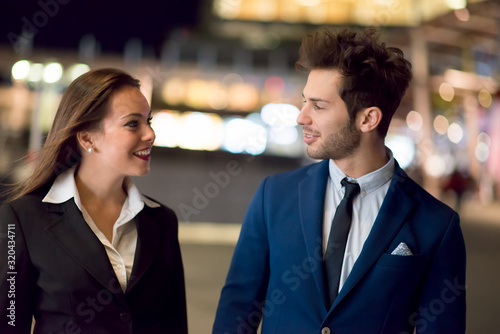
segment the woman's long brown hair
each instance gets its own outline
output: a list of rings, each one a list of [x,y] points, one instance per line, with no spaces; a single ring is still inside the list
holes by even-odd
[[[85,130],[98,130],[102,120],[106,115],[110,99],[114,92],[125,86],[140,87],[139,81],[122,71],[115,69],[100,69],[87,72],[79,77],[70,84],[63,95],[52,125],[45,142],[36,159],[32,175],[13,188],[9,195],[8,201],[14,200],[35,191],[47,184],[53,182],[56,177],[68,169],[78,165],[81,159],[81,151],[76,136],[78,132]]]

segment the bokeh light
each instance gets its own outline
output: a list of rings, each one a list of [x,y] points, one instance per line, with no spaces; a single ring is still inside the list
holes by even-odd
[[[156,134],[155,145],[163,147],[169,147],[173,148],[178,146],[178,141],[180,137],[182,129],[180,126],[179,115],[175,113],[167,111],[162,111],[154,114],[152,120],[151,125]]]
[[[290,145],[294,143],[297,139],[298,135],[297,131],[295,127],[271,127],[268,129],[269,133],[269,142],[271,142],[275,144],[284,145]]]
[[[30,71],[27,78],[29,82],[38,82],[42,80],[44,71],[44,65],[40,63],[33,63],[30,67]]]
[[[228,95],[226,91],[220,84],[214,83],[213,82],[212,88],[212,92],[211,90],[210,95],[208,98],[208,103],[211,108],[215,110],[221,110],[227,107],[228,103],[229,103],[229,99]]]
[[[285,83],[284,81],[281,77],[273,76],[266,79],[264,85],[265,90],[270,93],[278,95],[283,93],[285,89]]]
[[[442,115],[439,115],[435,117],[433,124],[433,126],[436,132],[442,135],[446,134],[448,130],[449,126],[449,122],[447,118],[446,117]]]
[[[427,174],[433,177],[440,177],[444,175],[446,170],[446,163],[443,157],[439,155],[435,154],[430,156],[425,160],[424,168]]]
[[[491,148],[484,143],[478,143],[475,149],[475,156],[479,162],[484,162],[488,159],[490,151],[489,153],[489,149]]]
[[[489,158],[490,152],[491,139],[487,133],[483,132],[481,132],[478,136],[477,140],[477,144],[475,150],[475,156],[478,161],[482,162],[486,162]]]
[[[178,105],[184,103],[184,100],[186,92],[186,84],[184,80],[180,78],[173,77],[165,81],[165,82],[162,88],[162,98],[165,103],[172,105]]]
[[[478,94],[478,100],[481,106],[485,107],[483,108],[488,108],[491,106],[492,102],[492,95],[487,90],[483,89],[481,89]]]
[[[415,155],[415,144],[409,137],[401,135],[395,135],[389,133],[386,138],[386,145],[393,153],[394,157],[398,162],[403,169],[408,167],[414,159]]]
[[[222,121],[218,115],[198,112],[186,112],[181,115],[180,122],[180,126],[181,130],[179,136],[179,147],[190,150],[215,150],[219,148],[222,142],[223,126]]]
[[[295,0],[295,2],[299,5],[309,7],[313,7],[317,6],[321,4],[322,0]]]
[[[56,62],[51,62],[53,63],[48,63],[44,68],[42,77],[44,82],[49,83],[55,83],[60,80],[63,74],[63,68],[61,64]]]
[[[228,108],[232,110],[250,111],[256,108],[259,101],[259,91],[254,85],[246,83],[234,83],[228,88],[228,92],[229,100]]]
[[[204,109],[208,107],[208,101],[210,97],[210,92],[211,88],[209,82],[201,79],[192,79],[187,82],[186,89],[185,103],[189,106],[198,109]]]
[[[300,110],[295,106],[288,104],[271,103],[264,106],[261,111],[261,115],[263,122],[270,126],[279,127],[291,127],[297,125],[296,120],[300,112]]]
[[[227,0],[225,1],[216,1],[214,4],[214,10],[218,15],[227,19],[232,19],[236,18],[239,14],[240,13],[242,0]]]
[[[227,86],[231,86],[232,84],[239,83],[243,83],[244,80],[243,80],[242,76],[236,73],[229,73],[225,75],[222,81],[223,85]]]
[[[26,60],[20,60],[13,65],[11,70],[12,76],[15,80],[23,80],[27,78],[30,72],[30,62]]]
[[[452,142],[456,144],[460,143],[464,136],[464,132],[460,124],[459,124],[455,122],[451,124],[450,125],[447,132],[449,140]]]
[[[406,120],[407,126],[411,129],[415,131],[419,131],[422,129],[423,123],[423,118],[421,114],[416,111],[410,111],[407,115]]]
[[[69,67],[67,71],[69,80],[71,82],[77,78],[81,75],[89,71],[90,71],[90,67],[86,64],[78,63],[80,64],[75,64]]]
[[[262,126],[251,121],[251,120],[239,118],[235,118],[231,119],[228,119],[225,125],[225,133],[223,141],[223,147],[228,151],[232,153],[243,153],[245,152],[253,155],[257,155],[263,153],[266,147],[267,139],[267,130]]]
[[[443,82],[439,87],[439,91],[440,97],[444,100],[448,102],[452,101],[455,95],[455,91],[452,85],[446,82]]]
[[[454,9],[456,10],[465,8],[467,4],[467,0],[445,0],[445,2],[450,9]]]

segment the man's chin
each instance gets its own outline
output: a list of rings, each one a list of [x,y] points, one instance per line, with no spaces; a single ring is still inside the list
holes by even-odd
[[[306,152],[308,156],[312,159],[320,160],[327,159],[329,158],[325,157],[323,153],[313,149],[311,147],[307,147]]]

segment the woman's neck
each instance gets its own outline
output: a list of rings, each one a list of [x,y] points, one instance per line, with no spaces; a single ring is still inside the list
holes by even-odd
[[[124,186],[125,177],[113,177],[108,173],[96,171],[95,169],[91,169],[84,165],[81,165],[77,170],[75,174],[75,181],[82,203],[96,202],[107,203],[111,202],[123,204],[127,196]]]

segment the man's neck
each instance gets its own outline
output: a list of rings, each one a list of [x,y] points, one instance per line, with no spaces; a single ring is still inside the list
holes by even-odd
[[[352,178],[359,178],[381,168],[388,162],[390,157],[387,153],[387,149],[384,145],[380,147],[364,150],[360,149],[350,156],[343,159],[333,160],[334,162],[343,173]]]

